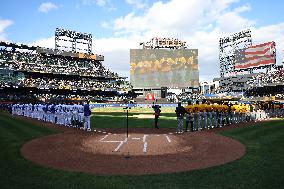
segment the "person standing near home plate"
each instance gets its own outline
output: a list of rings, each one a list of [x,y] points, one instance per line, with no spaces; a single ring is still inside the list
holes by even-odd
[[[91,131],[90,124],[91,109],[90,108],[89,101],[87,101],[87,102],[84,106],[84,119],[85,117],[84,129],[88,131]]]
[[[186,112],[184,107],[182,105],[181,107],[181,102],[178,103],[178,108],[177,106],[175,111],[177,116],[178,125],[177,128],[177,133],[182,133],[183,131],[183,126],[184,116],[185,112]]]
[[[154,109],[155,121],[155,128],[158,129],[159,129],[158,124],[158,120],[161,112],[160,108],[162,107],[158,105],[153,105],[152,108]]]

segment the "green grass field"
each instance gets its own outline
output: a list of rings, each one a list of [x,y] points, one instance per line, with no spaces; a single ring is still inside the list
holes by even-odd
[[[21,189],[26,188],[32,189],[33,188],[39,189],[50,188],[67,189],[80,188],[84,189],[91,188],[145,188],[149,189],[170,188],[197,188],[212,189],[217,188],[228,189],[233,188],[237,189],[248,188],[279,189],[284,187],[284,120],[273,121],[260,123],[254,127],[244,127],[221,132],[220,134],[231,137],[243,143],[247,148],[246,155],[239,160],[220,166],[194,171],[171,174],[150,175],[142,176],[99,176],[83,173],[62,171],[37,165],[32,162],[26,160],[21,156],[20,151],[21,146],[26,142],[32,139],[59,132],[58,130],[45,127],[41,127],[27,120],[15,118],[0,110],[0,143],[1,147],[0,160],[0,185],[1,189],[12,188],[17,188]],[[103,112],[95,111],[95,115],[92,119],[92,127],[123,127],[125,120],[124,113],[119,111],[115,113]],[[130,127],[151,127],[153,123],[153,119],[138,119],[132,118]],[[176,123],[175,119],[165,119],[160,120],[161,127],[175,127]],[[173,113],[168,112],[165,114],[172,118]]]
[[[126,112],[121,108],[96,108],[92,110],[93,114],[91,119],[92,127],[93,128],[121,128],[126,127]],[[149,119],[143,119],[135,117],[132,116],[142,114],[150,115],[154,114],[153,113],[153,109],[151,108],[132,108],[129,112],[129,127],[136,128],[142,127],[145,128],[154,128],[154,117],[153,119],[147,118]],[[161,116],[159,119],[159,125],[163,128],[176,128],[176,116],[174,112],[175,108],[161,108],[162,112],[161,111]]]

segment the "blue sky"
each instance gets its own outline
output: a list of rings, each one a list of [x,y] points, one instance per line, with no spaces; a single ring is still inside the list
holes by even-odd
[[[17,0],[1,1],[0,12],[0,40],[5,40],[49,47],[54,47],[54,40],[53,36],[56,27],[64,28],[83,32],[92,33],[94,40],[93,52],[105,55],[105,65],[115,71],[125,76],[129,76],[128,72],[129,66],[129,48],[137,48],[140,41],[145,41],[152,37],[158,36],[163,37],[177,37],[188,42],[191,48],[198,48],[200,56],[199,60],[201,80],[205,80],[210,79],[219,75],[218,54],[218,41],[219,37],[225,36],[247,28],[251,28],[253,36],[253,43],[258,43],[275,40],[277,45],[278,65],[283,57],[282,49],[284,48],[284,14],[282,13],[284,5],[284,1],[280,0],[269,1],[223,0],[168,0],[166,1],[136,0],[48,0],[44,1],[40,0],[27,1]]]

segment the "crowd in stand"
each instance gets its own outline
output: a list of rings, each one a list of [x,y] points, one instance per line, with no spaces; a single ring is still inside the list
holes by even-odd
[[[89,99],[90,101],[95,102],[112,102],[123,101],[129,98],[125,95],[117,96],[113,96],[95,95],[88,95],[70,94],[66,94],[62,95],[58,94],[35,94],[34,96],[42,101],[49,101],[60,102],[64,102],[68,101],[73,102],[85,100]]]
[[[5,93],[1,92],[0,95],[0,102],[11,102],[15,103],[16,102],[33,102],[33,103],[41,101],[34,95],[29,93]]]
[[[279,70],[273,71],[266,73],[259,73],[253,76],[251,80],[249,81],[248,81],[247,85],[250,87],[260,87],[270,85],[284,85],[284,69]]]
[[[205,97],[202,94],[198,93],[182,93],[178,95],[173,93],[166,95],[166,98],[169,103],[170,102],[189,102],[187,101],[192,100],[202,99]]]
[[[124,94],[112,96],[97,95],[77,94],[57,94],[45,93],[35,94],[28,92],[30,93],[14,93],[10,94],[4,93],[0,93],[0,102],[10,102],[14,103],[21,102],[29,103],[50,102],[59,102],[63,103],[70,102],[79,102],[84,101],[88,99],[93,102],[128,102],[128,101],[131,97],[128,96],[128,94]]]
[[[111,71],[103,66],[101,62],[93,60],[85,59],[74,58],[61,56],[48,56],[44,54],[35,53],[29,52],[22,52],[11,50],[0,49],[0,68],[7,68],[11,70],[22,70],[34,72],[54,73],[70,75],[68,74],[76,74],[84,76],[103,77],[117,78],[118,74]]]
[[[0,51],[0,71],[3,70],[0,74],[0,88],[28,88],[30,87],[40,89],[63,89],[72,90],[101,91],[128,91],[131,87],[129,83],[123,78],[118,77],[117,73],[112,72],[104,67],[100,61],[64,56],[43,54],[37,53],[33,50],[8,48],[9,50],[1,48]],[[68,95],[58,95],[62,98],[68,99]],[[51,98],[57,96],[56,94],[51,94]],[[9,98],[15,99],[11,94]],[[8,74],[4,72],[9,72]]]
[[[284,99],[284,73],[284,69],[280,69],[280,70],[273,71],[266,73],[259,73],[255,74],[249,82],[247,82],[247,88],[245,92],[245,95],[251,97],[269,97],[274,96],[278,99]]]
[[[74,79],[51,78],[45,77],[38,78],[31,77],[27,77],[29,78],[23,78],[19,79],[16,81],[5,81],[1,80],[0,83],[0,87],[16,87],[14,86],[21,87],[33,87],[37,88],[58,89],[68,89],[72,90],[75,89],[90,90],[94,90],[111,91],[120,89],[120,84],[117,82],[101,81],[93,79],[86,78]]]

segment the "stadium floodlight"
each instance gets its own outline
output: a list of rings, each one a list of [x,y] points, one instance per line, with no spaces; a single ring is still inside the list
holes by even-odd
[[[284,66],[284,48],[283,51],[283,58],[282,63]]]
[[[74,31],[64,29],[56,28],[55,35],[55,48],[56,50],[71,51],[75,53],[80,51],[90,54],[92,53],[92,35],[87,33],[82,33]]]
[[[145,42],[141,42],[139,43],[143,50],[144,49],[186,49],[187,47],[186,42],[178,39],[170,38],[162,38],[154,37],[149,41]]]
[[[232,34],[232,35],[221,38],[220,37],[219,44],[219,52],[220,72],[220,76],[223,77],[236,73],[235,70],[234,63],[235,65],[235,54],[236,50],[237,50],[251,46],[252,44],[251,32],[249,28],[246,30]]]

